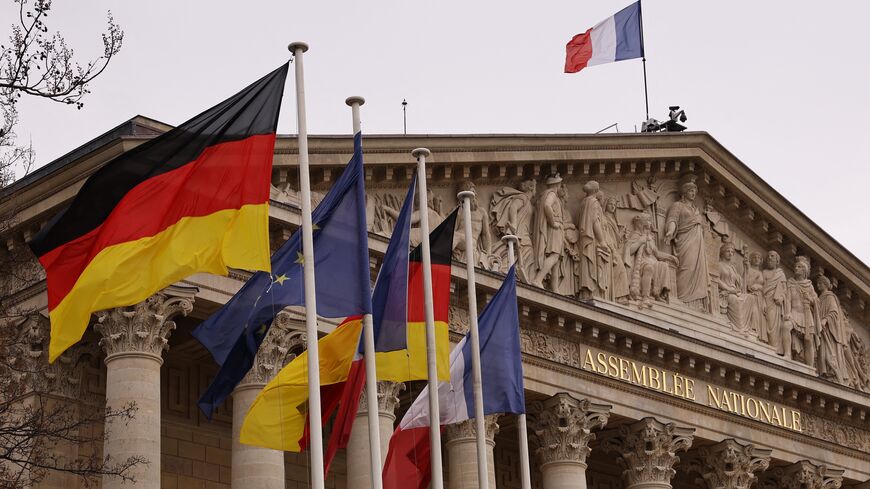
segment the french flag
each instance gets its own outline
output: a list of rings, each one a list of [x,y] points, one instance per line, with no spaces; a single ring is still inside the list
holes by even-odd
[[[515,267],[511,267],[502,286],[479,317],[480,351],[484,406],[484,414],[505,413],[521,414],[525,412],[524,390],[519,339],[519,322],[517,310]],[[431,476],[429,427],[429,394],[427,386],[420,394],[406,413],[391,438],[383,472],[383,489],[425,489],[429,484]],[[467,334],[452,351],[450,357],[450,382],[440,382],[438,391],[441,427],[474,418],[474,403],[472,387],[471,344]]]
[[[589,66],[642,57],[644,56],[644,50],[642,36],[642,18],[640,1],[630,5],[581,34],[575,36],[566,44],[566,52],[565,73],[575,73]]]

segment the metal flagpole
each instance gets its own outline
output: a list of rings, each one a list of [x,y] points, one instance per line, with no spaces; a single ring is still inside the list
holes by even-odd
[[[302,236],[305,308],[308,362],[308,375],[309,449],[310,455],[311,485],[312,489],[324,489],[323,437],[321,415],[320,383],[317,318],[316,311],[316,300],[310,182],[303,65],[303,53],[309,49],[305,42],[293,42],[287,48],[293,53],[295,66],[298,134],[298,152],[302,214]]]
[[[518,414],[517,424],[519,448],[520,450],[520,462],[521,484],[521,489],[531,489],[530,474],[530,463],[526,413]],[[506,242],[508,247],[508,258],[509,266],[515,264],[515,245],[518,241],[518,237],[514,235],[506,235],[502,237],[502,241]]]
[[[474,252],[474,242],[472,238],[471,205],[471,199],[476,195],[472,190],[459,192],[457,197],[462,202],[465,240],[468,299],[468,310],[471,340],[473,387],[478,470],[479,489],[488,489],[488,471],[486,453],[485,427],[480,357],[480,344],[478,326],[478,322]]]
[[[426,148],[416,148],[411,153],[417,160],[420,226],[422,236],[421,245],[423,264],[423,287],[426,335],[427,371],[429,394],[430,451],[431,469],[431,489],[443,489],[443,474],[441,450],[440,413],[439,403],[435,327],[431,266],[430,242],[429,241],[428,203],[425,163],[426,157],[432,153]]]
[[[648,96],[647,79],[646,62],[644,42],[643,26],[642,13],[642,2],[638,0],[638,10],[640,31],[641,43],[641,49],[643,69],[644,81],[645,102],[646,112],[646,117],[645,121],[649,121],[649,109]]]
[[[382,462],[380,444],[379,419],[377,396],[376,360],[375,353],[373,323],[372,314],[364,314],[363,319],[363,332],[366,379],[366,393],[368,409],[367,416],[369,433],[371,489],[382,489],[381,467]],[[346,104],[352,108],[353,128],[354,136],[361,131],[360,118],[360,106],[365,103],[365,98],[358,96],[354,96],[346,98]]]

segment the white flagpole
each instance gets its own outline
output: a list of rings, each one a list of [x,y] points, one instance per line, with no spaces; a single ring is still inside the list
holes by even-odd
[[[517,424],[519,448],[520,450],[520,463],[521,489],[531,489],[530,474],[530,463],[526,413],[518,414]],[[518,237],[514,235],[506,235],[502,237],[502,241],[506,242],[508,247],[508,258],[509,266],[515,264],[515,245],[518,241]]]
[[[488,471],[486,453],[487,449],[486,440],[482,385],[482,378],[480,361],[480,341],[479,337],[474,252],[474,241],[472,237],[471,206],[471,200],[475,195],[474,191],[459,191],[458,198],[462,202],[465,240],[468,299],[468,309],[471,343],[474,404],[478,469],[479,489],[488,489]]]
[[[427,148],[416,148],[411,153],[417,160],[418,191],[419,195],[418,199],[420,220],[420,226],[422,238],[421,245],[423,264],[423,286],[426,335],[428,386],[429,390],[430,453],[431,467],[431,482],[430,489],[443,489],[443,472],[441,452],[440,412],[439,403],[435,327],[429,234],[427,185],[426,180],[425,160],[431,153]]]
[[[303,54],[309,49],[305,42],[293,42],[287,48],[293,53],[295,66],[298,134],[298,151],[302,216],[302,237],[305,305],[308,364],[308,383],[309,399],[308,404],[310,436],[309,440],[311,489],[324,489],[323,437],[321,415],[320,381],[314,259],[308,148],[304,85]]]
[[[373,325],[373,319],[372,314],[364,314],[363,321],[364,357],[366,376],[367,418],[369,433],[371,489],[382,489],[382,479],[381,475],[382,465],[380,442],[379,419],[377,396],[377,380]],[[360,117],[360,106],[365,103],[365,98],[358,96],[354,96],[346,98],[346,104],[352,108],[353,128],[354,135],[359,134],[361,130]]]

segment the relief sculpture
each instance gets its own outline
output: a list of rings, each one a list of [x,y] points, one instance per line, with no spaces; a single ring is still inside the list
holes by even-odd
[[[674,252],[679,261],[677,272],[677,294],[680,300],[688,306],[698,310],[707,311],[709,306],[709,275],[705,251],[704,230],[704,216],[695,204],[698,189],[694,181],[694,177],[690,175],[680,185],[681,200],[673,203],[667,213],[666,222],[665,243],[673,242]]]
[[[756,342],[771,353],[816,369],[820,377],[870,393],[870,354],[866,332],[854,329],[847,312],[836,293],[837,284],[820,273],[812,276],[809,258],[789,253],[787,268],[777,250],[760,251],[754,239],[733,221],[734,216],[717,209],[718,195],[701,195],[693,173],[677,178],[648,177],[626,181],[564,176],[554,171],[539,178],[524,171],[513,181],[479,189],[469,180],[462,181],[458,190],[474,190],[470,237],[460,217],[454,241],[454,258],[464,262],[466,242],[475,249],[475,266],[506,273],[508,265],[507,245],[500,239],[509,233],[518,237],[515,253],[519,280],[557,294],[583,300],[600,300],[640,308],[654,308],[665,314],[678,314],[681,307],[705,313],[736,337]],[[399,211],[404,192],[393,191],[369,193],[370,231],[389,236]],[[432,228],[443,220],[442,198],[450,203],[454,190],[450,184],[431,188],[427,210]],[[411,245],[420,243],[419,209],[412,214]],[[730,206],[742,217],[749,212]]]

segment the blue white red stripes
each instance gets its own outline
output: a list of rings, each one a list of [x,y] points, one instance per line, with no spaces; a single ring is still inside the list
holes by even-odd
[[[630,5],[581,34],[574,36],[566,46],[566,54],[565,73],[575,73],[589,66],[636,58],[643,57],[642,20],[640,1]]]

